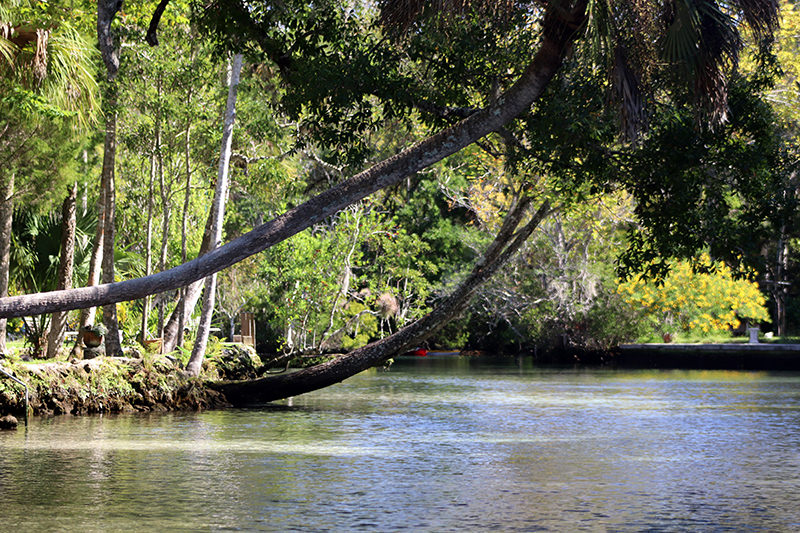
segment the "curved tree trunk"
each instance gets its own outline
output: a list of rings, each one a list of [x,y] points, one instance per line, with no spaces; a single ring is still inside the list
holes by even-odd
[[[146,295],[177,289],[219,271],[284,240],[378,190],[388,187],[456,152],[500,128],[528,109],[541,95],[559,68],[574,40],[577,29],[584,19],[585,3],[581,0],[573,15],[563,14],[561,9],[552,8],[545,20],[542,41],[532,61],[516,83],[487,107],[456,124],[352,177],[208,254],[161,273],[113,284],[0,299],[0,317],[22,316],[142,298]]]
[[[60,289],[69,289],[72,285],[74,259],[76,224],[77,192],[77,181],[70,188],[62,207],[62,234],[57,286]],[[47,340],[47,359],[51,359],[58,355],[59,350],[63,344],[66,327],[67,312],[59,311],[52,314]]]
[[[191,180],[192,174],[191,170],[190,147],[191,119],[188,119],[186,129],[184,147],[186,177],[183,208],[181,222],[181,263],[185,263],[187,259],[187,237],[188,215],[191,197]],[[187,287],[182,287],[179,292],[178,304],[175,309],[178,314],[178,329],[175,341],[176,346],[182,346],[184,341],[184,332],[185,328],[187,307],[185,298],[187,293]],[[191,102],[192,92],[190,87],[188,98],[189,105]],[[165,331],[162,331],[162,340],[165,336]]]
[[[223,132],[222,143],[213,208],[214,217],[211,228],[211,248],[217,248],[221,241],[226,199],[228,191],[229,165],[230,161],[237,92],[242,64],[242,54],[236,54],[232,61],[230,72],[229,91],[223,125]],[[216,286],[216,272],[205,279],[203,308],[194,346],[191,356],[186,368],[189,375],[197,376],[201,369],[207,344],[215,302]]]
[[[181,324],[180,316],[181,310],[184,310],[184,318],[192,314],[203,289],[204,283],[204,279],[200,279],[184,287],[176,306],[165,326],[163,340],[163,349],[164,353],[168,353],[176,349],[179,336]],[[206,223],[200,248],[198,253],[198,257],[206,254],[210,250],[211,242],[211,228],[214,218],[214,210],[212,205],[207,218]]]
[[[223,393],[229,401],[235,405],[278,400],[330,386],[384,361],[396,354],[418,345],[465,309],[472,295],[481,284],[492,276],[523,244],[550,210],[549,202],[545,201],[525,226],[515,232],[530,204],[530,199],[523,199],[509,212],[500,231],[470,274],[449,296],[441,300],[429,314],[386,338],[368,345],[329,362],[295,372],[265,377],[253,381],[212,383],[211,387]]]
[[[11,231],[13,219],[13,197],[15,177],[12,172],[8,177],[4,177],[0,186],[0,298],[8,297],[10,263],[10,253]],[[0,354],[6,354],[6,334],[7,320],[4,318],[0,318]]]

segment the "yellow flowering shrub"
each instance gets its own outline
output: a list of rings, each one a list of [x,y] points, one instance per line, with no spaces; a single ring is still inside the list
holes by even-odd
[[[765,305],[766,299],[760,291],[756,282],[735,278],[730,268],[722,262],[712,262],[708,255],[704,253],[697,262],[708,269],[708,273],[694,271],[689,260],[672,263],[670,272],[661,285],[637,277],[618,285],[617,291],[631,305],[643,310],[652,320],[657,329],[664,333],[680,331],[698,334],[723,333],[740,326],[741,320],[748,320],[752,322],[769,321],[769,316]]]

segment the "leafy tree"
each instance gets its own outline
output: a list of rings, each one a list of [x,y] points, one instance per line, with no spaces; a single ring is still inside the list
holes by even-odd
[[[623,295],[628,303],[643,310],[651,322],[653,331],[660,334],[672,334],[678,331],[690,334],[723,334],[739,327],[741,319],[752,322],[769,321],[769,315],[764,305],[766,301],[755,282],[734,277],[733,271],[722,262],[712,262],[709,255],[704,254],[695,262],[708,271],[698,273],[689,261],[675,262],[661,285],[638,276],[619,285],[618,292]]]

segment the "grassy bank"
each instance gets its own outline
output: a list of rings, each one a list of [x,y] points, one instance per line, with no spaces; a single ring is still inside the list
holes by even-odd
[[[218,393],[203,386],[206,381],[224,379],[245,379],[255,377],[261,367],[261,361],[252,349],[240,345],[220,344],[218,350],[207,356],[201,376],[197,378],[188,378],[183,370],[185,354],[179,352],[169,355],[137,353],[138,357],[110,358],[103,356],[87,360],[24,361],[16,356],[0,360],[3,368],[28,385],[30,413],[36,415],[145,411],[192,410],[225,406],[226,402]],[[24,414],[25,387],[9,379],[0,376],[0,414]]]

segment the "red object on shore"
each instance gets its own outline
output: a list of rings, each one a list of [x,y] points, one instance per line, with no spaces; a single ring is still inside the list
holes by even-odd
[[[423,357],[427,356],[427,350],[423,348],[419,348],[411,352],[414,354],[412,355]]]

